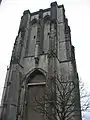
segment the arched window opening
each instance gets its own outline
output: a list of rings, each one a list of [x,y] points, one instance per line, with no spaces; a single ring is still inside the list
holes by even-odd
[[[50,16],[48,15],[47,14],[44,18],[44,23],[47,23],[45,22],[50,21]]]
[[[31,22],[32,26],[33,25],[37,23],[37,19],[35,17]]]
[[[44,53],[47,53],[49,49],[49,40],[50,28],[50,22],[48,18],[49,17],[44,18],[47,20],[45,20],[44,29],[44,35],[43,48]]]
[[[37,109],[37,105],[38,107],[37,101],[39,101],[43,103],[44,105],[44,101],[40,98],[43,98],[45,94],[44,95],[45,91],[45,87],[46,81],[45,77],[42,72],[38,71],[40,70],[36,70],[32,73],[31,74],[29,78],[27,83],[28,87],[27,96],[27,100],[26,115],[26,119],[24,120],[31,120],[29,119],[33,120],[31,119],[36,120],[44,120],[44,114],[40,113],[36,111]]]
[[[31,74],[28,80],[28,84],[38,83],[39,84],[42,82],[46,82],[45,77],[42,72],[38,71],[40,70],[36,70],[32,73]]]

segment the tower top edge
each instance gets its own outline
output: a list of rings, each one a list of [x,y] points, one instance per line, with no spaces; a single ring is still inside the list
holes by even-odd
[[[56,6],[57,6],[57,2],[56,1],[51,3],[51,7]]]
[[[25,10],[23,13],[23,15],[28,14],[30,14],[30,11],[29,10]]]
[[[46,8],[48,9],[41,9],[35,12],[33,12],[31,13],[29,9],[24,11],[23,14],[28,14],[29,13],[31,15],[36,15],[40,13],[42,10],[43,13],[46,12],[50,11],[51,8]],[[50,5],[52,6],[50,7],[57,6],[59,8],[63,8],[64,12],[65,11],[63,3],[62,5],[57,5],[57,4],[56,0],[54,3],[53,1]]]

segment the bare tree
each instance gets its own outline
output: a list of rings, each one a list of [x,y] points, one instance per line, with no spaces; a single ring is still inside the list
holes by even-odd
[[[86,118],[85,114],[88,112],[90,112],[90,93],[88,92],[87,91],[83,82],[80,80],[80,96],[81,100],[80,98],[81,102],[81,106],[82,116],[84,118]]]
[[[35,107],[35,111],[41,113],[50,120],[72,120],[73,118],[76,114],[76,112],[80,114],[81,112],[81,110],[87,110],[90,106],[90,102],[89,104],[88,100],[83,102],[83,103],[80,107],[80,103],[79,100],[81,99],[76,99],[80,97],[80,98],[85,100],[85,97],[89,97],[85,92],[84,94],[83,87],[83,83],[81,87],[80,85],[81,93],[80,95],[79,93],[79,82],[75,82],[69,79],[70,78],[68,75],[68,77],[63,75],[59,78],[55,73],[55,76],[51,78],[50,77],[51,83],[51,85],[46,85],[46,88],[43,96],[40,96],[38,100],[35,96],[35,100],[34,100],[36,105]],[[78,103],[74,102],[77,101],[78,101]]]
[[[55,76],[51,78],[50,77],[51,84],[48,86],[47,84],[44,95],[42,96],[40,96],[39,100],[35,97],[36,104],[37,104],[35,108],[36,111],[42,113],[51,120],[57,120],[57,119],[61,120],[65,120],[67,117],[67,120],[71,119],[74,115],[73,112],[74,114],[74,108],[75,104],[74,106],[75,102],[74,104],[75,99],[74,94],[75,85],[73,81],[71,81],[66,78],[63,77],[65,76],[61,76],[61,78],[58,78],[57,74],[56,76]]]

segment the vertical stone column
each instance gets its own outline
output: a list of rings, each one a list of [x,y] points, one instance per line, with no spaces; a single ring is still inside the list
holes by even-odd
[[[42,20],[43,16],[43,10],[41,8],[39,12],[39,17],[37,31],[37,37],[35,49],[35,63],[38,64],[39,60],[39,55],[41,54],[42,50],[42,46],[41,46],[43,42],[43,18]]]
[[[30,25],[31,15],[29,11],[30,10],[26,10],[25,12],[24,10],[23,17],[21,23],[21,25],[20,30],[22,34],[20,35],[22,35],[22,39],[21,43],[22,45],[21,54],[21,58],[20,61],[22,65],[23,63],[23,59],[25,56],[27,50],[28,52],[28,44],[27,46],[29,39],[30,32],[29,34],[30,30]]]
[[[56,41],[57,43],[56,39],[56,35],[57,33],[56,28],[57,14],[57,3],[55,2],[53,3],[51,3],[51,16],[50,27],[49,42],[50,40],[49,44],[50,42],[49,46],[48,59],[48,79],[47,84],[48,88],[46,89],[49,89],[50,93],[49,100],[51,101],[55,101],[56,89],[55,90],[56,85],[55,84],[56,80],[55,76],[56,66],[56,49],[57,51],[56,46]],[[55,110],[53,105],[52,107],[52,103],[49,103],[48,110],[49,114],[51,115],[51,119],[55,119],[52,117],[55,116]]]
[[[39,63],[39,59],[40,49],[40,32],[41,28],[40,19],[38,22],[37,35],[37,37],[35,49],[35,63],[38,64]]]
[[[18,70],[20,70],[20,66],[19,66],[16,64],[10,66],[9,74],[7,80],[6,92],[3,100],[3,109],[2,113],[3,111],[2,117],[1,115],[2,120],[13,120],[11,119],[16,120],[17,111],[18,105],[18,98],[19,94],[20,82],[20,74],[19,76],[20,71]]]
[[[41,26],[40,31],[40,52],[38,53],[42,54],[43,49],[43,45],[44,35],[44,23],[43,14],[43,10],[41,9],[40,8],[39,13],[40,25]]]
[[[20,83],[21,80],[20,75],[20,71],[23,75],[23,61],[24,63],[23,59],[25,55],[26,41],[27,43],[28,37],[28,29],[29,25],[30,15],[29,11],[24,11],[23,16],[21,19],[21,21],[19,29],[18,36],[16,38],[13,50],[10,64],[9,75],[7,79],[8,79],[7,85],[7,89],[5,94],[3,105],[3,110],[4,110],[3,112],[2,119],[5,120],[16,120],[17,118],[18,110],[17,112],[19,95]],[[4,104],[7,104],[5,105],[4,105]],[[5,108],[4,106],[5,106],[6,106]]]
[[[0,119],[3,120],[4,120],[6,115],[8,102],[8,95],[11,83],[9,79],[10,79],[11,75],[11,71],[9,67],[7,70],[7,73],[4,86],[2,98],[1,103],[1,112]]]
[[[18,63],[23,64],[23,57],[25,56],[25,52],[26,44],[28,39],[29,33],[29,25],[30,17],[30,13],[27,9],[27,11],[24,11],[23,16],[22,16],[19,29],[18,34],[15,41],[12,53],[11,62],[11,64],[17,64]]]

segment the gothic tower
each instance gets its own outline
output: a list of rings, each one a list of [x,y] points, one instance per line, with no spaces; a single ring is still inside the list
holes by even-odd
[[[10,66],[7,70],[7,73],[3,92],[1,104],[1,120],[44,120],[49,119],[48,117],[34,110],[35,106],[34,97],[35,99],[36,96],[39,101],[40,97],[44,95],[45,89],[48,85],[48,88],[52,88],[52,86],[54,86],[54,90],[57,91],[57,87],[55,86],[56,80],[55,82],[56,78],[55,76],[56,74],[61,78],[60,76],[67,77],[65,80],[66,83],[68,79],[74,82],[76,86],[74,92],[73,91],[73,96],[75,96],[75,100],[73,101],[74,105],[72,108],[74,112],[72,115],[72,120],[81,120],[80,102],[79,89],[78,79],[78,75],[76,67],[75,56],[74,51],[74,47],[71,42],[71,39],[70,28],[68,25],[68,21],[65,15],[65,10],[63,5],[58,6],[56,2],[52,2],[54,3],[51,3],[51,7],[46,9],[41,9],[38,11],[32,13],[28,10],[24,11],[22,16],[21,19],[19,30],[14,45],[11,58]],[[44,107],[49,113],[53,112],[53,106],[50,106],[48,102],[48,109]],[[57,116],[57,112],[58,111],[54,110],[56,116]],[[75,108],[79,109],[76,112]],[[52,82],[53,77],[54,78],[54,82]],[[62,120],[69,120],[66,118]],[[55,92],[55,96],[56,94],[58,92]]]

